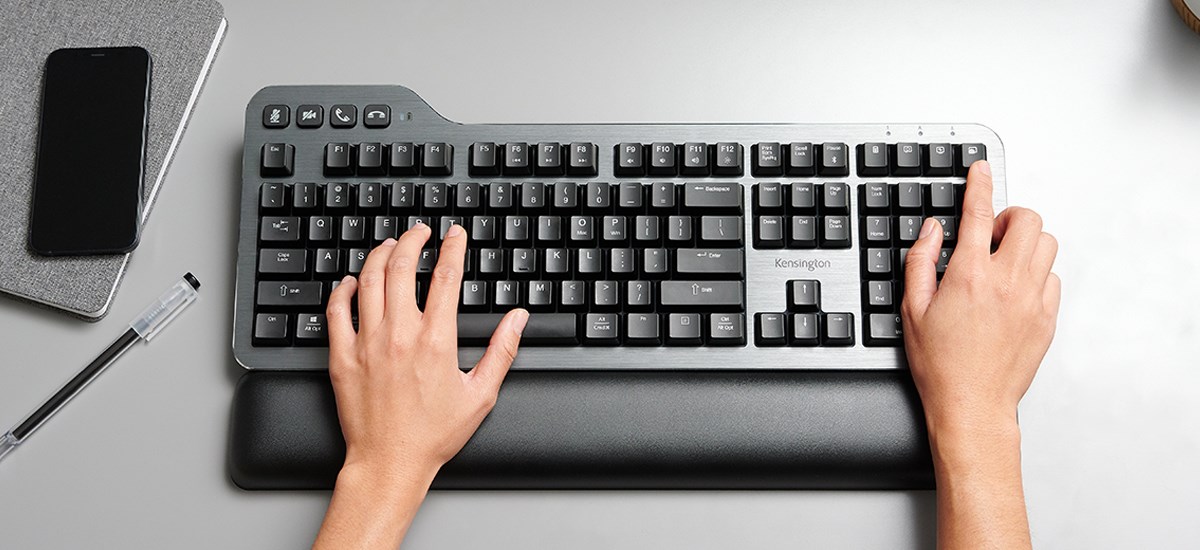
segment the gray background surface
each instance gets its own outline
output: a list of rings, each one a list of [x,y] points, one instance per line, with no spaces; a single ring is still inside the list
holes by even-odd
[[[230,484],[224,464],[231,392],[238,372],[230,351],[236,213],[243,105],[257,89],[273,83],[405,83],[450,119],[466,122],[877,122],[976,121],[990,125],[1005,139],[1010,203],[1035,207],[1060,241],[1064,300],[1057,339],[1022,409],[1025,482],[1035,543],[1044,548],[1192,548],[1200,538],[1200,362],[1194,356],[1200,338],[1196,212],[1200,205],[1200,38],[1183,27],[1166,0],[1039,2],[834,2],[544,3],[227,1],[228,35],[109,318],[94,325],[7,299],[0,303],[0,422],[15,423],[124,329],[122,325],[183,272],[191,269],[204,283],[201,300],[150,346],[138,346],[0,467],[0,530],[5,548],[298,548],[311,543],[328,498],[326,493],[244,493]],[[437,493],[430,496],[410,532],[409,548],[622,548],[930,547],[934,528],[933,492],[543,492]]]

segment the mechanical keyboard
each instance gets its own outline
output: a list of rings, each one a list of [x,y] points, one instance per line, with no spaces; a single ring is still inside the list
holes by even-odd
[[[991,129],[975,124],[466,124],[445,120],[412,91],[399,86],[281,86],[262,89],[249,103],[246,114],[234,327],[235,358],[251,369],[319,369],[327,367],[326,299],[341,277],[358,273],[370,248],[420,222],[435,228],[418,266],[418,303],[427,291],[441,236],[453,223],[466,227],[470,240],[458,320],[461,364],[471,366],[504,312],[522,306],[532,313],[513,370],[701,370],[892,369],[904,367],[899,309],[905,254],[926,217],[937,218],[946,237],[939,272],[952,256],[967,167],[979,158],[992,161],[997,211],[1005,205],[1003,146]]]

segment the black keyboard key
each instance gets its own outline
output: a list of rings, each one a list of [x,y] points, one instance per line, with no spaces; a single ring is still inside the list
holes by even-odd
[[[668,261],[667,250],[662,248],[648,248],[643,250],[643,257],[642,272],[651,278],[661,278],[668,275]]]
[[[821,208],[823,214],[845,214],[849,212],[849,189],[846,183],[828,183],[821,186],[822,192],[822,203]]]
[[[953,216],[933,216],[934,219],[938,221],[941,226],[943,233],[943,243],[949,245],[953,245],[957,235],[957,219]]]
[[[476,312],[487,311],[491,302],[489,298],[489,284],[484,281],[471,280],[473,281],[463,281],[460,296],[460,310],[464,312]]]
[[[511,183],[500,182],[488,184],[488,205],[490,209],[504,210],[513,208],[516,204],[516,191]]]
[[[920,213],[923,208],[923,199],[921,185],[915,182],[902,182],[897,185],[897,206],[900,211],[906,211]]]
[[[345,183],[330,183],[325,186],[325,196],[326,194],[325,207],[328,209],[342,209],[351,207],[351,188],[349,184]]]
[[[259,251],[258,272],[264,274],[299,274],[306,272],[307,260],[307,251],[303,249],[286,249],[264,248]]]
[[[951,248],[942,248],[939,252],[936,263],[936,272],[940,275],[945,273],[951,258],[953,251]]]
[[[363,122],[365,127],[377,129],[389,127],[391,112],[389,105],[377,104],[371,104],[364,107]]]
[[[688,142],[683,145],[682,154],[682,161],[681,174],[688,176],[708,176],[710,171],[708,155],[708,147],[706,143],[696,142]]]
[[[701,315],[693,313],[689,314],[672,313],[668,315],[667,326],[667,345],[698,346],[703,343],[702,338]]]
[[[672,176],[676,175],[678,170],[676,148],[673,143],[659,142],[650,144],[649,167],[648,172],[651,175],[662,176]]]
[[[819,316],[815,313],[797,313],[791,315],[790,321],[791,331],[789,335],[789,344],[793,346],[818,346],[820,343]]]
[[[618,208],[627,209],[641,209],[643,205],[643,195],[644,187],[642,184],[634,182],[625,182],[618,185],[617,202]]]
[[[871,177],[887,176],[890,168],[888,144],[880,142],[868,142],[858,146],[858,176]]]
[[[867,243],[873,246],[887,246],[890,242],[891,217],[883,216],[867,216],[864,221],[864,231]]]
[[[383,146],[379,143],[362,143],[358,146],[357,167],[357,172],[361,175],[380,175],[386,172],[383,155]]]
[[[652,283],[648,281],[641,280],[627,282],[625,286],[626,290],[625,301],[627,307],[631,310],[650,310],[653,306]]]
[[[821,302],[820,283],[818,280],[790,280],[787,285],[787,310],[793,312],[812,312],[819,311]]]
[[[868,322],[865,328],[864,345],[869,346],[887,346],[891,347],[903,345],[903,331],[901,317],[893,313],[873,313],[868,315]]]
[[[296,125],[301,128],[318,128],[322,126],[324,122],[324,111],[323,106],[319,105],[305,104],[307,105],[301,105],[297,108]]]
[[[520,305],[520,283],[516,281],[505,280],[495,282],[493,298],[493,303],[496,310],[501,311],[507,311]]]
[[[592,143],[572,143],[569,147],[567,174],[573,176],[595,176],[598,172],[598,154],[596,145]]]
[[[966,143],[957,147],[958,153],[958,161],[955,168],[956,175],[962,176],[966,176],[971,165],[975,162],[981,160],[986,160],[986,146],[979,143]]]
[[[740,314],[712,313],[709,318],[709,325],[708,344],[716,346],[742,346],[746,344],[744,315]]]
[[[918,239],[920,230],[924,220],[921,216],[898,216],[897,240],[901,245],[910,246]]]
[[[950,212],[954,211],[956,203],[956,190],[953,184],[946,182],[936,182],[929,185],[929,207],[933,210]]]
[[[286,105],[268,105],[264,107],[263,112],[262,121],[265,128],[275,129],[286,128],[289,124],[290,107]]]
[[[814,157],[815,159],[815,155],[812,143],[807,142],[789,143],[786,159],[786,174],[790,176],[812,176],[816,174]]]
[[[436,235],[438,239],[444,239],[449,230],[455,225],[463,226],[465,220],[459,216],[441,216],[438,220],[438,229]]]
[[[667,231],[667,240],[677,245],[690,242],[692,238],[692,217],[675,215],[667,217],[666,233]]]
[[[520,206],[525,209],[534,210],[540,209],[546,207],[546,192],[544,183],[532,182],[520,184]]]
[[[783,171],[783,164],[781,152],[781,145],[777,142],[760,142],[752,147],[752,175],[757,176],[773,176],[782,175]]]
[[[549,275],[564,275],[571,273],[570,258],[570,254],[568,250],[564,248],[550,248],[545,250],[545,254],[544,270]]]
[[[644,146],[640,143],[619,143],[614,150],[614,173],[618,176],[641,176],[645,174],[644,157]]]
[[[791,218],[788,240],[788,248],[794,248],[805,249],[816,248],[818,243],[817,232],[817,218],[814,216],[795,216]]]
[[[432,182],[423,185],[423,207],[427,210],[441,210],[450,207],[449,186],[447,183],[437,182]]]
[[[293,193],[292,208],[299,210],[306,210],[318,207],[317,198],[317,187],[315,183],[297,183],[292,187]]]
[[[530,311],[549,311],[553,310],[554,304],[554,292],[555,286],[554,282],[541,280],[542,281],[531,281],[527,283],[526,306]]]
[[[417,148],[412,142],[398,142],[390,144],[389,151],[389,174],[397,176],[412,176],[418,174],[418,158]]]
[[[586,278],[595,278],[601,276],[604,272],[604,264],[603,260],[604,256],[601,249],[595,248],[584,248],[577,251],[576,255],[577,263],[576,270],[579,275]]]
[[[823,176],[845,176],[849,175],[849,152],[846,143],[827,142],[822,144],[820,163],[818,171],[818,175]]]
[[[423,175],[432,176],[448,176],[452,174],[453,158],[453,146],[446,143],[435,142],[422,144],[422,155],[421,171]]]
[[[647,246],[658,243],[660,237],[660,218],[657,216],[636,216],[634,220],[634,238],[640,246]]]
[[[619,295],[619,284],[614,281],[603,280],[594,282],[592,289],[591,310],[596,311],[613,311],[619,308],[620,304]]]
[[[817,188],[814,184],[805,182],[806,183],[795,183],[791,185],[790,194],[790,203],[794,213],[805,214],[811,214],[816,212],[817,196]]]
[[[286,205],[286,188],[284,184],[280,183],[264,183],[260,188],[260,207],[266,211],[283,209]]]
[[[281,306],[285,307],[298,306],[320,306],[322,302],[322,283],[314,281],[272,281],[272,282],[258,282],[257,304],[261,306]]]
[[[357,106],[348,104],[336,104],[331,107],[330,116],[330,126],[337,128],[349,128],[354,126],[357,121]]]
[[[573,346],[579,344],[576,315],[559,313],[531,313],[521,337],[521,346]],[[466,346],[486,346],[503,316],[502,314],[473,313],[460,313],[457,318],[458,336],[460,344]]]
[[[674,208],[676,203],[675,198],[675,191],[676,187],[673,183],[667,182],[657,182],[650,185],[650,196],[649,207],[656,209],[662,208],[669,209]]]
[[[552,192],[553,207],[561,209],[574,209],[578,207],[579,197],[579,189],[577,184],[566,182],[553,183]]]
[[[571,216],[569,220],[569,241],[576,245],[586,245],[595,242],[595,230],[594,219],[590,216]]]
[[[785,235],[784,218],[781,216],[760,216],[755,220],[754,248],[769,249],[783,248],[785,244]]]
[[[407,182],[400,182],[391,185],[391,199],[390,203],[393,208],[411,208],[415,206],[416,187],[415,184]]]
[[[494,243],[497,239],[496,228],[495,230],[496,220],[494,216],[473,216],[471,220],[470,236],[473,243]]]
[[[471,147],[469,151],[469,168],[468,173],[472,176],[494,176],[499,174],[499,167],[496,143],[491,142],[475,142]]]
[[[584,344],[589,345],[605,345],[610,346],[618,344],[620,331],[619,315],[615,313],[595,313],[585,315],[583,328]]]
[[[329,176],[342,175],[352,175],[354,167],[352,161],[352,148],[351,144],[342,142],[343,143],[328,143],[325,148],[324,165],[324,173]]]
[[[308,229],[308,237],[309,241],[322,242],[333,240],[333,218],[329,216],[315,216],[309,218]]]
[[[437,260],[437,250],[427,248],[422,250],[418,257],[416,268],[416,272],[418,276],[431,274],[436,266]]]
[[[889,281],[868,281],[864,283],[864,303],[866,309],[877,310],[890,311],[894,309],[894,300],[892,283]]]
[[[875,213],[886,214],[889,210],[891,201],[888,184],[879,182],[868,182],[863,185],[864,201],[864,206],[866,211]]]
[[[300,217],[263,216],[261,219],[260,238],[262,241],[273,242],[288,242],[300,240]]]
[[[639,346],[656,346],[662,343],[660,320],[658,314],[650,313],[632,313],[625,316],[626,335],[625,340],[627,344]]]
[[[358,185],[358,205],[359,209],[373,209],[383,207],[383,188],[381,183],[364,183]]]
[[[506,273],[505,264],[505,258],[504,249],[484,248],[479,251],[479,273],[484,276],[499,275]]]
[[[256,346],[278,346],[287,344],[288,328],[288,315],[277,313],[260,313],[255,316],[255,322],[253,344]]]
[[[785,318],[784,314],[780,313],[757,313],[755,317],[755,324],[756,328],[755,339],[755,345],[760,347],[775,346],[781,346],[787,343],[787,336]]]
[[[739,209],[742,205],[742,185],[734,183],[689,183],[684,185],[684,192],[683,203],[686,208],[713,209]]]
[[[526,176],[532,174],[532,169],[530,161],[530,153],[528,144],[524,142],[505,143],[503,157],[502,174],[509,176]]]
[[[881,248],[868,248],[864,256],[865,269],[866,277],[872,279],[891,279],[893,274],[891,260],[892,258],[891,249]]]
[[[723,310],[743,308],[743,281],[700,281],[674,280],[661,282],[659,289],[659,305],[667,307],[682,307],[692,309]]]
[[[347,216],[342,218],[341,233],[341,240],[344,242],[354,242],[366,240],[366,225],[365,218],[357,216]]]
[[[905,142],[895,144],[894,164],[892,170],[893,176],[920,176],[922,165],[921,148],[919,144],[911,142]]]
[[[592,209],[607,209],[611,207],[612,201],[611,185],[601,182],[590,182],[585,185],[584,192],[584,207]]]
[[[327,345],[328,341],[328,335],[326,315],[314,313],[301,313],[297,317],[295,337],[297,345]]]
[[[754,206],[756,213],[761,212],[765,213],[782,211],[784,204],[784,185],[778,182],[771,182],[753,185]]]
[[[482,194],[483,194],[481,185],[473,182],[464,182],[455,186],[453,193],[455,197],[455,207],[460,210],[476,210],[482,207],[483,203]]]
[[[924,159],[924,175],[929,176],[951,176],[954,172],[953,168],[954,160],[953,147],[948,143],[932,143],[925,146]]]
[[[361,248],[350,248],[348,251],[348,263],[347,272],[351,275],[357,275],[361,273],[367,257],[369,253],[369,249]]]
[[[701,248],[676,249],[676,273],[686,275],[696,274],[717,277],[728,275],[741,277],[743,273],[743,251],[739,249]]]
[[[537,221],[536,240],[539,245],[554,244],[562,243],[562,218],[558,216],[538,216]]]
[[[740,176],[744,174],[743,162],[744,152],[741,144],[733,142],[721,142],[716,144],[715,149],[715,157],[713,165],[713,175],[722,176]]]
[[[322,248],[317,248],[315,255],[315,265],[314,270],[317,275],[321,277],[332,277],[338,274],[341,268],[340,261],[342,251],[340,249]]]
[[[282,143],[268,143],[263,145],[262,150],[260,172],[263,177],[287,177],[293,174],[294,166],[295,149],[293,145]]]
[[[559,303],[562,309],[570,311],[578,311],[585,308],[587,301],[586,293],[587,285],[585,282],[576,280],[570,280],[561,282],[560,287]]]
[[[846,216],[825,216],[821,238],[821,248],[849,248],[851,245],[850,228],[849,218]]]
[[[609,272],[615,277],[624,279],[631,278],[636,272],[636,261],[635,250],[631,248],[614,248],[609,251],[610,256],[609,261]]]
[[[514,277],[527,279],[535,276],[538,272],[538,251],[530,248],[517,248],[512,250],[511,255],[511,272]]]
[[[700,239],[706,243],[711,243],[737,245],[741,245],[743,241],[743,219],[739,216],[704,216],[700,218],[701,232]]]
[[[826,313],[823,317],[823,344],[827,346],[851,346],[854,342],[854,317],[852,313]]]

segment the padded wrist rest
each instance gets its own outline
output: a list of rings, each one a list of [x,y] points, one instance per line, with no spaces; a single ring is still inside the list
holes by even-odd
[[[433,488],[461,489],[932,489],[932,464],[920,401],[907,371],[739,372],[521,372],[509,373],[496,407],[459,455],[441,469]],[[233,403],[230,454],[231,478],[242,489],[331,489],[346,452],[330,383],[325,372],[248,371],[238,382]]]

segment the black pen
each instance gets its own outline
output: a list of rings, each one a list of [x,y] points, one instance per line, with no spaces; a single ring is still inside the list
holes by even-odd
[[[127,331],[22,422],[0,438],[0,460],[23,442],[45,422],[135,343],[140,339],[149,341],[187,306],[196,299],[200,282],[189,272],[134,320]]]

